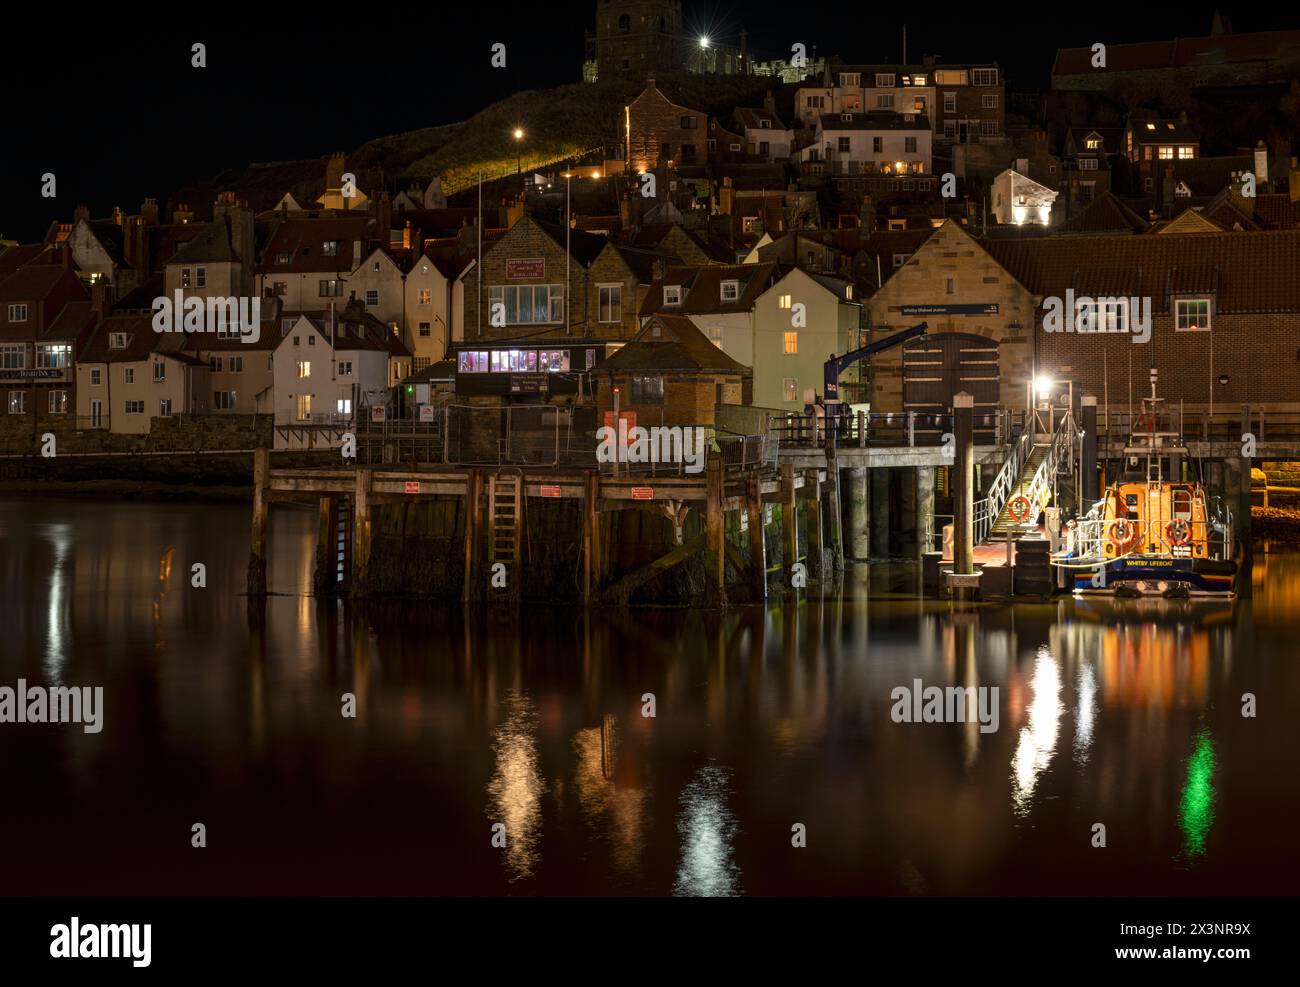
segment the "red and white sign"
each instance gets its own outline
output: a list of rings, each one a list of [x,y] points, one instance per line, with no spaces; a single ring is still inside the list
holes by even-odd
[[[435,420],[435,408],[431,405],[421,405],[419,409],[419,420],[422,422],[431,422]]]
[[[407,481],[404,485],[404,492],[407,494],[416,494],[420,493],[421,484],[417,481]]]
[[[624,446],[630,446],[634,440],[631,433],[636,426],[636,411],[619,411],[619,421],[625,424],[623,435],[623,442]],[[604,425],[618,432],[618,427],[615,423],[613,411],[604,411]]]
[[[632,500],[641,500],[646,501],[653,500],[653,487],[632,487],[631,492]]]
[[[540,490],[541,496],[545,498],[560,498],[562,495],[561,487],[557,485],[541,485]]]
[[[545,258],[523,258],[519,259],[506,259],[506,277],[511,280],[530,279],[539,279],[545,277]]]
[[[371,422],[381,422],[385,421],[386,414],[386,408],[381,405],[371,407]]]

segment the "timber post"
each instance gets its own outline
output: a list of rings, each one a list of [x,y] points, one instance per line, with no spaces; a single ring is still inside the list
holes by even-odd
[[[827,578],[828,570],[822,507],[822,485],[819,479],[819,472],[816,468],[804,470],[804,491],[807,508],[807,551],[809,575],[821,580]]]
[[[764,527],[765,512],[762,500],[760,479],[758,473],[753,473],[746,479],[746,502],[749,555],[749,580],[752,597],[755,602],[766,600],[767,596],[766,549]]]
[[[369,468],[358,468],[356,471],[352,526],[353,538],[353,566],[351,595],[356,597],[365,595],[368,590],[368,578],[371,548],[371,495],[374,471]]]
[[[467,602],[481,598],[482,590],[479,569],[480,553],[479,546],[482,481],[481,471],[477,468],[471,468],[466,475],[465,552],[464,580],[462,594],[462,599]]]
[[[259,448],[254,451],[254,499],[251,534],[250,556],[247,574],[247,591],[250,596],[264,596],[267,592],[267,551],[269,508],[269,449]]]
[[[798,560],[797,514],[794,480],[794,468],[791,463],[780,465],[783,549],[782,565],[784,569],[783,582],[786,587],[791,587],[794,567]]]
[[[974,398],[971,394],[961,392],[953,396],[955,452],[953,474],[954,520],[954,573],[964,575],[974,574],[973,555],[974,474],[973,420]]]
[[[319,597],[330,595],[337,585],[337,547],[338,535],[337,530],[336,499],[329,496],[322,496],[319,500],[318,528],[313,579],[313,595]]]
[[[707,482],[706,505],[706,590],[708,606],[726,606],[725,574],[726,556],[725,544],[724,481],[723,464],[720,456],[711,452],[708,457],[706,467]]]
[[[588,470],[584,476],[583,573],[583,603],[589,605],[600,596],[602,580],[602,568],[600,554],[600,533],[601,519],[599,509],[599,475],[594,471]]]

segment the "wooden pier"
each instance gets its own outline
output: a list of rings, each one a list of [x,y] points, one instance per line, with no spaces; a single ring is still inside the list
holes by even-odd
[[[799,560],[799,522],[806,524],[807,576],[826,579],[843,556],[838,523],[826,524],[828,515],[838,520],[838,505],[822,505],[822,500],[835,494],[824,469],[795,467],[727,469],[717,453],[710,453],[704,471],[696,475],[609,475],[593,470],[555,468],[411,466],[401,468],[271,469],[267,449],[254,452],[254,501],[247,589],[251,597],[266,594],[270,505],[292,501],[317,507],[320,516],[313,593],[368,596],[374,510],[385,505],[417,503],[437,498],[458,501],[463,513],[463,583],[460,596],[465,601],[518,599],[525,541],[564,536],[529,526],[530,506],[546,501],[581,503],[581,603],[623,605],[648,581],[703,553],[706,577],[706,605],[725,607],[736,586],[743,586],[748,601],[768,598],[768,552],[764,537],[766,505],[780,505],[784,584],[790,586],[793,562]],[[616,572],[604,520],[618,511],[649,511],[670,523],[672,549],[628,571]],[[692,510],[701,516],[703,532],[687,538],[684,523]],[[729,519],[733,529],[748,528],[743,549],[725,538]],[[728,585],[728,562],[740,578]]]

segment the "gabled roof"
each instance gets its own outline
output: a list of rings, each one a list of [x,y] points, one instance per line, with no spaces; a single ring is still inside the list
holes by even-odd
[[[239,263],[240,259],[232,244],[228,227],[224,219],[219,219],[205,225],[198,234],[183,244],[166,263],[171,264],[224,263]]]
[[[575,229],[570,229],[569,236],[570,253],[574,260],[586,266],[596,259],[608,241],[606,237],[588,233]],[[563,250],[565,246],[566,235],[564,226],[536,220],[530,220],[544,232]]]
[[[739,125],[743,128],[764,129],[779,131],[787,129],[778,116],[766,108],[742,108],[735,109],[735,116]],[[764,122],[768,125],[765,129]]]
[[[769,262],[753,264],[669,267],[662,278],[655,281],[648,292],[640,312],[643,317],[661,312],[675,315],[740,313],[751,311],[757,298],[773,283],[779,272],[778,264]],[[665,306],[663,287],[681,285],[683,298],[681,306]],[[738,297],[733,301],[723,301],[721,293],[722,281],[739,281]]]
[[[851,131],[930,131],[930,125],[925,113],[906,114],[890,111],[863,113],[841,113],[823,112],[819,118],[819,126],[822,132]],[[905,118],[911,116],[910,120]]]
[[[409,349],[380,321],[368,313],[357,315],[354,310],[344,310],[337,313],[337,323],[332,325],[329,312],[282,312],[282,319],[294,319],[290,329],[273,332],[276,345],[283,344],[289,333],[301,327],[304,322],[328,344],[333,333],[334,350],[341,352],[354,351],[383,352],[390,356],[407,357],[412,355]]]
[[[726,354],[716,346],[685,316],[664,314],[651,317],[632,340],[595,367],[596,372],[610,373],[636,371],[719,373],[749,374],[749,369]]]
[[[79,363],[110,363],[135,362],[146,359],[157,346],[164,344],[179,345],[186,337],[182,334],[154,333],[151,315],[111,315],[102,321],[77,357]],[[127,347],[120,349],[110,349],[110,334],[127,333],[129,338]]]
[[[1287,193],[1258,193],[1255,202],[1255,220],[1265,228],[1274,229],[1291,229],[1300,228],[1300,200],[1292,201]]]
[[[655,279],[655,262],[661,262],[666,266],[682,266],[682,260],[674,255],[667,253],[611,243],[608,248],[617,252],[623,262],[636,277],[639,284],[647,285],[652,284]]]
[[[1170,294],[1217,292],[1217,311],[1227,313],[1300,312],[1300,279],[1294,276],[1300,268],[1300,231],[1258,231],[1246,233],[1169,234],[1162,236],[1057,236],[1032,239],[984,241],[984,249],[1026,288],[1038,296],[1064,296],[1067,288],[1086,296],[1152,296],[1154,312],[1168,312]]]
[[[1173,143],[1194,144],[1199,142],[1199,138],[1190,125],[1177,119],[1159,118],[1144,120],[1132,120],[1129,126],[1133,133],[1135,142],[1140,145],[1149,144],[1169,144]]]
[[[1079,213],[1057,228],[1060,233],[1095,234],[1144,233],[1150,228],[1150,224],[1108,190],[1097,196]]]
[[[367,219],[360,217],[329,217],[313,219],[288,219],[278,226],[267,244],[263,259],[257,269],[258,273],[267,274],[283,273],[342,272],[354,270],[359,259],[353,256],[353,241],[365,241]],[[328,241],[338,242],[337,254],[325,254],[322,246]],[[281,254],[288,254],[288,262],[280,262]]]

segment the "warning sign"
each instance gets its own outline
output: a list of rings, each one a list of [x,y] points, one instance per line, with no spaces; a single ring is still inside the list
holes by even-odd
[[[404,492],[407,494],[416,494],[420,493],[421,484],[417,481],[407,481],[404,485]]]
[[[545,498],[560,498],[562,494],[561,487],[556,485],[541,485],[540,490],[541,496]]]
[[[653,500],[653,487],[633,487],[631,490],[632,500],[642,500],[646,501]]]

